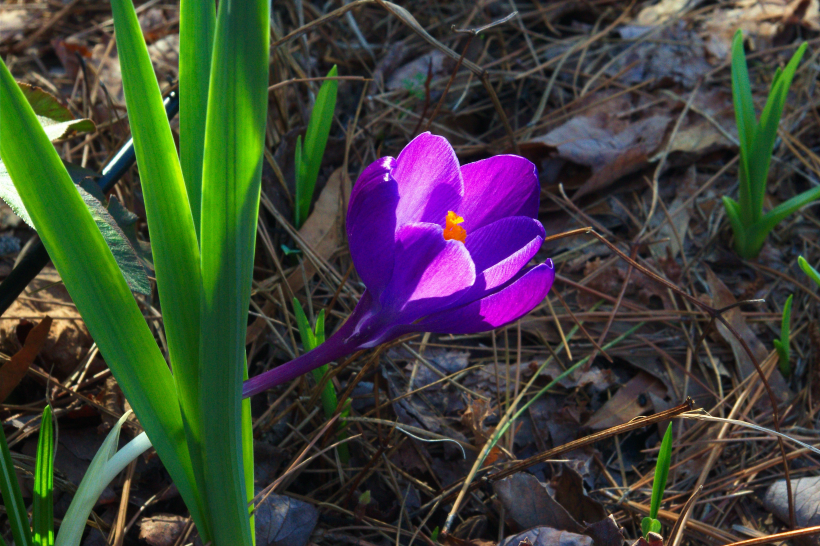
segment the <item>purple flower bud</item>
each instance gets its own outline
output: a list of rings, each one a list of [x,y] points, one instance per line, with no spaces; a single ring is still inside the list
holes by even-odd
[[[293,379],[316,368],[361,349],[370,348],[408,333],[421,332],[465,334],[491,330],[524,316],[543,300],[555,280],[552,261],[530,267],[526,266],[542,245],[546,231],[537,219],[540,187],[534,164],[519,156],[503,155],[461,166],[447,139],[426,132],[413,139],[396,158],[384,157],[365,168],[353,188],[347,214],[347,233],[351,256],[358,274],[367,288],[351,316],[324,344],[290,362],[246,381],[242,393],[246,397]]]

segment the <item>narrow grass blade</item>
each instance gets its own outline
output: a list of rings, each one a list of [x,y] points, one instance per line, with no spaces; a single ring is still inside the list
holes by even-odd
[[[306,133],[303,148],[297,148],[297,154],[301,156],[297,162],[298,166],[296,180],[296,211],[295,224],[298,229],[307,218],[312,200],[318,175],[332,123],[336,103],[338,88],[338,80],[325,80],[321,86],[315,102]],[[331,78],[336,78],[338,71],[335,65],[327,75]]]
[[[313,349],[325,342],[325,318],[324,309],[322,309],[316,319],[315,329],[311,328],[308,320],[298,299],[293,298],[293,304],[302,342],[306,352]],[[338,404],[338,399],[334,384],[328,380],[322,389],[320,396],[323,412],[326,418],[330,418],[335,415]],[[321,385],[329,369],[327,364],[315,369],[311,372],[317,385]],[[342,444],[338,448],[340,459],[346,463],[349,459],[349,451],[346,444]],[[349,414],[349,408],[345,407],[339,416],[343,417]],[[347,436],[343,431],[337,435],[340,440]],[[344,421],[340,418],[340,425],[344,427]]]
[[[214,546],[250,545],[252,541],[249,523],[242,437],[242,382],[245,372],[245,339],[251,287],[267,109],[269,26],[269,3],[265,0],[221,0],[218,9],[208,102],[203,173],[201,231],[202,296],[201,301],[201,359],[200,390],[203,420],[203,458],[205,465],[205,487],[212,520]]]
[[[779,365],[782,375],[787,378],[791,375],[790,360],[790,335],[791,313],[793,294],[787,298],[784,308],[781,323],[781,330],[780,339],[772,340],[779,357]]]
[[[653,482],[653,488],[650,507],[650,518],[656,519],[660,507],[667,482],[669,470],[671,464],[672,444],[673,437],[672,430],[672,425],[670,422],[664,435],[659,452]]]
[[[202,114],[207,111],[208,92],[216,17],[214,0],[181,0],[180,5],[179,42],[179,76],[180,98],[179,126],[180,140],[180,161],[196,233],[199,237],[201,208],[202,174],[206,117]]]
[[[2,493],[3,506],[8,517],[13,539],[16,545],[23,546],[32,546],[32,540],[26,508],[22,497],[5,434],[0,425],[0,493]]]
[[[310,326],[308,319],[298,299],[294,297],[292,301],[296,318],[296,320],[304,350],[307,352],[315,348],[318,344],[313,330]]]
[[[807,275],[820,287],[820,273],[813,267],[800,255],[798,258],[798,263],[800,267],[804,272]]]
[[[200,258],[196,232],[179,161],[157,81],[133,5],[130,0],[112,0],[112,7],[124,89],[144,197],[158,288],[161,301],[168,349],[197,485],[204,480],[201,450],[202,424],[199,406],[199,338]],[[206,537],[210,537],[209,527],[200,530]],[[206,525],[206,521],[197,521],[198,525]],[[205,514],[203,503],[198,509]]]
[[[53,491],[54,434],[51,405],[47,405],[43,411],[35,467],[34,495],[32,524],[33,530],[33,545],[38,546],[53,546],[54,540]]]
[[[738,30],[735,34],[732,45],[732,52],[731,69],[733,101],[740,145],[740,186],[739,193],[740,211],[744,219],[744,223],[751,223],[757,219],[751,208],[752,195],[755,190],[750,186],[749,171],[749,156],[751,152],[757,125],[743,43],[742,31]]]
[[[751,205],[761,211],[766,187],[770,163],[779,125],[789,90],[798,66],[807,48],[805,41],[798,49],[782,72],[777,69],[765,106],[761,114],[748,162],[748,167],[751,175],[756,178],[752,182],[755,193],[755,199]]]
[[[54,264],[96,343],[143,426],[151,437],[156,449],[198,524],[201,520],[197,507],[192,470],[179,408],[172,401],[176,400],[176,393],[170,371],[110,251],[59,157],[4,63],[0,60],[0,154]]]
[[[86,524],[89,515],[103,491],[116,476],[129,464],[148,449],[152,445],[145,433],[140,434],[120,450],[117,450],[121,427],[131,412],[127,412],[114,425],[92,460],[71,502],[58,532],[55,546],[79,546]]]

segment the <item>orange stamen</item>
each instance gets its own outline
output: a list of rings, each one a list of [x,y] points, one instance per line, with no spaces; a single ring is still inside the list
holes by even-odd
[[[467,233],[465,229],[458,225],[464,222],[463,218],[452,211],[449,211],[445,220],[446,224],[443,232],[444,240],[456,240],[465,243]]]

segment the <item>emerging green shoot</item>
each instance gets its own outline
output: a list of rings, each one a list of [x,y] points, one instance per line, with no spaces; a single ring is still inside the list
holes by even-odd
[[[322,309],[316,319],[315,329],[311,328],[307,317],[300,303],[297,298],[293,298],[293,304],[302,343],[306,352],[314,349],[325,342],[324,316],[324,309]],[[333,383],[329,380],[325,381],[325,377],[329,370],[329,365],[324,365],[312,371],[312,375],[318,386],[325,382],[320,395],[324,414],[326,418],[331,418],[335,415],[338,404],[337,394]],[[349,460],[349,452],[346,444],[340,444],[338,451],[342,462]],[[348,415],[350,410],[347,404],[340,414],[342,418]],[[339,440],[346,438],[345,432],[339,432]]]
[[[51,406],[47,405],[43,411],[35,465],[34,497],[32,513],[33,541],[34,546],[54,546],[53,487],[54,435]]]
[[[668,426],[662,441],[658,456],[653,483],[649,517],[643,518],[641,525],[643,536],[646,537],[649,532],[661,533],[661,524],[657,517],[667,482],[668,475],[671,462],[672,446],[672,426],[671,422]]]
[[[316,99],[305,136],[303,147],[301,137],[297,138],[295,161],[296,181],[295,215],[294,224],[297,229],[302,226],[308,216],[318,175],[328,138],[335,108],[338,88],[338,80],[332,79],[326,79],[322,84]],[[336,78],[338,71],[335,65],[326,76],[330,78]]]
[[[790,332],[791,314],[793,295],[789,295],[784,306],[781,325],[781,336],[779,340],[774,340],[773,343],[778,354],[779,358],[779,365],[781,372],[784,377],[789,377],[791,373],[790,362]]]
[[[820,197],[820,187],[815,187],[784,202],[763,215],[763,206],[771,158],[780,121],[791,84],[800,61],[807,47],[806,43],[801,44],[785,68],[776,70],[765,106],[758,122],[755,112],[743,45],[742,30],[735,33],[732,49],[732,87],[736,119],[740,144],[739,173],[739,202],[725,195],[723,200],[733,231],[736,252],[744,259],[753,259],[758,255],[769,233],[781,221],[805,205]]]
[[[807,275],[820,287],[820,273],[813,267],[800,255],[798,258],[798,263],[800,267],[804,272]]]

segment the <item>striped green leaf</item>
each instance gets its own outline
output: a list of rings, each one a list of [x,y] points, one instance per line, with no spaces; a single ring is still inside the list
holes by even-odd
[[[54,434],[51,405],[47,405],[42,414],[40,434],[38,442],[37,455],[35,466],[33,513],[33,545],[38,546],[52,546],[54,542],[53,488]]]

